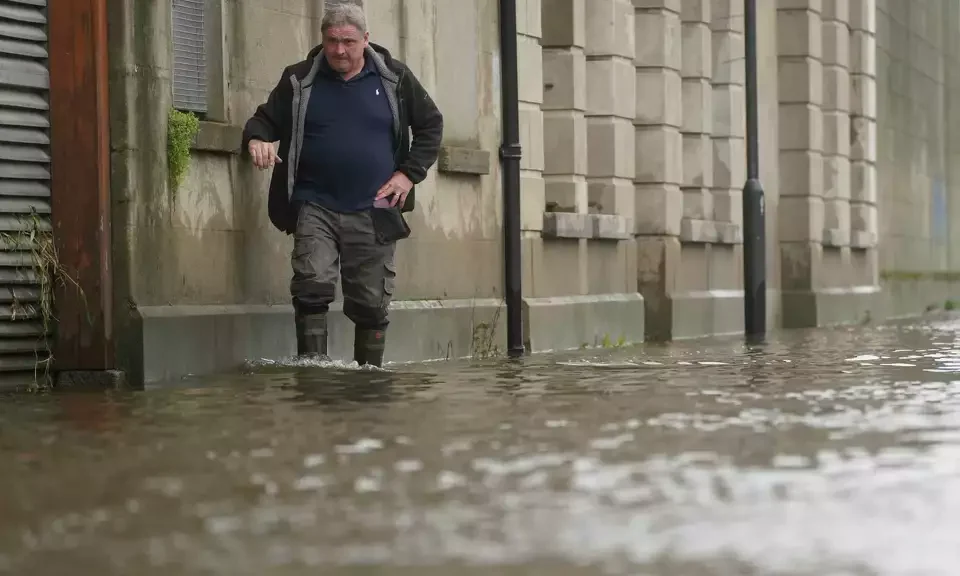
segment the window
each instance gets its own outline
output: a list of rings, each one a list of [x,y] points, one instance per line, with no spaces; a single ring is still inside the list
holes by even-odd
[[[207,0],[172,0],[173,83],[173,93],[174,107],[180,110],[193,112],[203,115],[207,112],[208,105],[207,50],[207,29],[205,22]]]

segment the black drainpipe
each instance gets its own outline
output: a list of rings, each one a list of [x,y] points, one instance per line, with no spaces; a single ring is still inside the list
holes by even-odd
[[[508,354],[512,359],[524,355],[522,315],[521,266],[520,181],[520,169],[521,151],[519,129],[518,65],[516,0],[499,0],[501,63],[502,133],[502,144],[500,149],[503,195],[503,217],[505,284],[505,300],[507,312],[507,342]]]
[[[748,340],[762,340],[766,332],[766,300],[765,211],[764,192],[759,179],[758,89],[757,36],[757,0],[744,0],[745,24],[746,117],[747,131],[747,180],[743,189],[742,205],[744,278],[744,322],[745,334]]]

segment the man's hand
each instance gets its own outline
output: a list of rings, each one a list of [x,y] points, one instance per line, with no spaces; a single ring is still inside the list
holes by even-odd
[[[392,199],[389,206],[394,207],[398,205],[402,207],[408,194],[413,186],[412,181],[404,174],[400,172],[395,172],[391,178],[378,190],[375,200],[380,200],[392,196]]]
[[[248,150],[255,166],[261,170],[272,168],[278,163],[282,163],[282,159],[277,154],[273,144],[254,139],[249,141]]]

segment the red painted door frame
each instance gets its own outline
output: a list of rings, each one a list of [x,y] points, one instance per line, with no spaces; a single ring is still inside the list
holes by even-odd
[[[83,294],[69,284],[56,292],[57,334],[53,348],[55,369],[59,371],[96,371],[114,369],[113,286],[111,256],[110,156],[106,0],[53,0],[48,3],[51,139],[51,197],[54,240],[63,270],[78,282]]]

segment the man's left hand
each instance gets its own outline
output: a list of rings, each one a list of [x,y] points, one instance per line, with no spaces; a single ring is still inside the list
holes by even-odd
[[[400,172],[395,172],[391,178],[379,189],[376,196],[376,200],[378,200],[392,196],[389,206],[394,207],[398,205],[402,207],[404,204],[407,196],[413,186],[412,181],[404,174]]]

